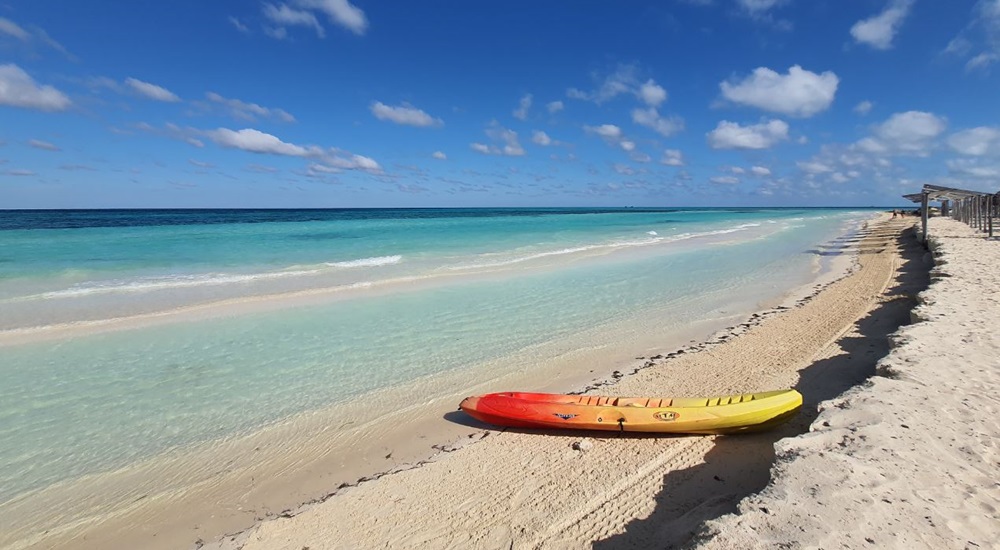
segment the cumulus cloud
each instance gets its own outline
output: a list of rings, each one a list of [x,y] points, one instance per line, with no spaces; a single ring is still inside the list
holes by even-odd
[[[532,104],[533,98],[532,94],[526,94],[520,99],[518,108],[513,111],[512,113],[514,117],[522,121],[527,119],[529,110]]]
[[[881,148],[889,152],[920,156],[926,156],[933,146],[933,141],[945,131],[947,124],[945,120],[931,113],[916,111],[909,111],[902,113],[896,113],[887,120],[873,129],[874,136],[862,146],[872,152],[877,152]]]
[[[667,99],[667,91],[651,79],[639,86],[638,93],[639,97],[648,105],[652,107],[657,107]]]
[[[219,128],[205,133],[215,143],[224,147],[233,148],[255,153],[289,156],[304,157],[310,154],[310,149],[297,145],[285,142],[273,135],[265,133],[255,129],[244,129],[236,131],[224,128]]]
[[[624,94],[629,94],[633,95],[648,106],[657,107],[667,99],[667,91],[652,79],[648,79],[644,82],[640,80],[638,67],[633,64],[620,64],[615,71],[605,77],[597,88],[589,92],[573,88],[567,89],[567,96],[573,99],[591,101],[599,105]]]
[[[862,116],[869,114],[872,109],[874,105],[871,101],[865,100],[857,104],[853,109],[854,112]]]
[[[439,126],[443,124],[442,119],[435,118],[422,110],[406,104],[395,107],[389,106],[379,102],[374,102],[370,108],[372,113],[378,120],[389,121],[397,124],[424,127]]]
[[[436,159],[441,160],[446,160],[447,158],[446,154],[441,151],[435,151],[431,156]]]
[[[875,49],[886,50],[892,47],[892,42],[900,27],[912,8],[913,0],[891,0],[883,11],[879,14],[867,19],[859,21],[851,27],[850,32],[856,42],[866,44]]]
[[[326,14],[331,23],[347,29],[358,35],[362,35],[366,32],[369,23],[365,14],[362,10],[352,4],[347,0],[295,0],[296,4],[304,8],[316,10]]]
[[[604,141],[610,145],[619,147],[625,151],[630,153],[634,151],[636,147],[635,142],[625,137],[623,132],[620,127],[610,124],[604,124],[599,126],[584,126],[584,130],[588,133],[601,137]]]
[[[46,85],[40,85],[27,73],[16,65],[12,64],[0,65],[0,105],[6,105],[16,107],[34,109],[51,112],[64,110],[71,105],[70,99],[64,94],[52,86]]]
[[[555,113],[564,110],[564,102],[556,100],[558,101],[553,101],[547,104],[547,109],[549,113]]]
[[[680,150],[672,149],[666,149],[660,163],[669,166],[678,166],[676,167],[684,166],[684,160],[682,152]]]
[[[179,102],[180,98],[172,92],[160,86],[130,77],[125,79],[125,84],[135,92],[147,98],[158,101],[165,102]]]
[[[211,102],[224,108],[232,116],[237,119],[245,121],[254,121],[258,118],[268,118],[284,122],[295,122],[295,118],[290,114],[282,109],[278,108],[269,108],[253,103],[245,102],[238,99],[226,98],[214,92],[208,92],[205,97]]]
[[[533,132],[532,138],[532,142],[539,145],[544,146],[548,146],[552,144],[553,140],[543,131],[537,131],[537,130]]]
[[[56,152],[57,151],[61,151],[59,147],[49,142],[44,141],[35,139],[31,139],[26,142],[31,147],[38,149]]]
[[[783,121],[776,119],[753,125],[743,126],[735,122],[721,121],[714,130],[707,134],[709,145],[715,149],[764,149],[769,148],[779,142],[788,138],[788,124]]]
[[[313,29],[321,39],[325,36],[325,32],[315,15],[311,12],[292,8],[285,4],[276,5],[264,3],[262,7],[264,17],[282,29],[289,26],[305,26]]]
[[[967,176],[975,178],[982,178],[995,179],[1000,178],[1000,165],[994,164],[984,164],[981,159],[953,159],[947,161],[946,164],[950,172],[957,175]]]
[[[344,28],[358,35],[363,35],[368,27],[368,21],[364,12],[346,0],[291,0],[289,4],[262,4],[262,14],[269,24],[264,26],[265,33],[277,39],[287,38],[289,28],[298,26],[310,28],[321,38],[325,38],[325,30],[318,18],[325,15],[330,23]],[[242,32],[247,32],[245,25],[230,17],[230,21]]]
[[[734,185],[739,184],[741,180],[734,176],[718,176],[710,178],[710,182],[714,184],[725,185]]]
[[[633,122],[649,128],[666,137],[676,134],[684,129],[684,121],[678,117],[671,117],[665,118],[660,115],[657,109],[653,107],[645,109],[634,109],[631,114]]]
[[[303,146],[286,142],[273,135],[253,129],[244,129],[236,131],[224,128],[203,132],[209,139],[223,147],[238,149],[254,153],[309,158],[316,161],[309,167],[311,172],[335,173],[344,170],[357,170],[377,174],[382,172],[381,166],[372,158],[333,148],[326,149],[316,146]]]
[[[761,109],[797,117],[809,117],[825,110],[832,104],[839,84],[839,78],[830,70],[817,75],[796,65],[790,68],[787,74],[782,75],[766,67],[759,67],[749,76],[738,82],[725,81],[720,84],[722,95],[728,101]]]
[[[951,149],[960,154],[970,156],[1000,155],[1000,128],[984,126],[961,131],[954,133],[948,138],[947,142]]]
[[[489,127],[484,131],[491,140],[493,144],[473,143],[470,146],[473,150],[481,153],[490,155],[521,156],[525,154],[525,151],[519,142],[516,132],[503,127],[498,122],[493,121]]]
[[[753,175],[760,177],[765,177],[769,176],[773,173],[768,167],[758,166],[754,165],[756,166],[752,166],[750,170]]]

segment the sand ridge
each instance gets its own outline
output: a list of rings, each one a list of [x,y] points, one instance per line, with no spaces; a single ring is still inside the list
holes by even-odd
[[[706,520],[734,510],[739,499],[767,485],[776,439],[803,432],[815,415],[807,413],[775,432],[737,437],[656,437],[629,433],[590,439],[594,446],[588,451],[573,450],[572,444],[581,440],[581,433],[494,431],[456,413],[449,419],[470,424],[469,440],[482,441],[443,454],[432,462],[338,491],[330,498],[221,541],[224,546],[258,549],[417,547],[543,548],[623,548],[648,545],[667,546],[683,543]],[[875,362],[889,350],[884,336],[908,319],[909,301],[886,296],[886,289],[898,287],[903,232],[913,221],[882,220],[829,254],[858,252],[858,265],[851,273],[790,308],[781,307],[702,344],[656,359],[638,358],[634,375],[617,374],[601,384],[615,382],[613,390],[601,386],[600,392],[621,395],[694,395],[736,393],[795,386],[806,396],[806,412],[873,373]],[[880,317],[860,328],[857,321],[875,311]]]

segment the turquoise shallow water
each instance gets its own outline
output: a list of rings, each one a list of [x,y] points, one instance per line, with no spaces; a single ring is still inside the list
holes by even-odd
[[[200,305],[209,312],[219,300],[259,300],[274,307],[199,319],[185,317],[131,330],[87,331],[20,344],[12,337],[0,350],[0,503],[54,483],[126,466],[168,450],[244,434],[297,413],[320,409],[376,390],[475,365],[498,364],[522,350],[599,326],[622,326],[654,309],[678,324],[699,321],[725,305],[733,296],[751,290],[763,299],[780,295],[790,284],[805,282],[817,269],[816,247],[853,228],[870,211],[769,209],[753,210],[555,210],[439,210],[0,212],[0,332],[40,334],[70,322],[85,329],[106,319],[132,318]],[[316,299],[283,308],[283,297],[305,292]]]

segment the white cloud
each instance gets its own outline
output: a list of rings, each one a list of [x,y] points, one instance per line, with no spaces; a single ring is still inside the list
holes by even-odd
[[[301,146],[284,142],[275,136],[253,129],[244,129],[237,131],[224,128],[219,128],[205,133],[214,142],[224,147],[233,148],[255,153],[302,157],[309,156],[312,150]]]
[[[547,104],[547,109],[549,113],[555,113],[564,110],[564,102],[556,100],[558,101],[553,101]]]
[[[726,171],[736,175],[742,175],[746,173],[746,171],[744,168],[737,166],[731,166],[726,168]]]
[[[209,92],[205,94],[209,101],[226,107],[232,117],[246,121],[255,121],[257,117],[270,118],[284,122],[295,122],[295,118],[290,114],[282,109],[277,109],[267,108],[257,104],[245,102],[238,99],[226,98],[214,92]]]
[[[446,160],[447,158],[446,154],[441,151],[435,151],[431,156],[436,159],[441,160]]]
[[[667,91],[650,79],[639,87],[638,94],[641,99],[648,105],[652,107],[657,107],[667,99]]]
[[[640,125],[645,126],[666,137],[673,135],[684,129],[684,121],[678,117],[662,118],[656,108],[651,107],[646,109],[634,109],[632,112],[632,121]]]
[[[125,84],[140,95],[157,101],[168,102],[179,102],[180,98],[172,92],[160,86],[129,77],[125,80]]]
[[[370,109],[374,116],[380,120],[384,120],[393,122],[397,124],[421,127],[439,126],[443,124],[442,120],[434,117],[419,109],[406,104],[396,107],[391,107],[380,102],[376,102],[371,105]]]
[[[788,1],[786,0],[737,0],[737,4],[741,6],[743,9],[752,14],[760,14]]]
[[[6,34],[24,42],[31,40],[31,34],[15,23],[8,19],[0,17],[0,33]]]
[[[534,143],[543,146],[548,146],[552,144],[553,140],[543,131],[537,131],[537,130],[533,132],[532,141]]]
[[[532,94],[526,94],[520,99],[519,103],[519,107],[512,112],[513,116],[518,119],[523,121],[527,119],[528,112],[532,104],[533,97]]]
[[[627,152],[632,153],[632,158],[640,158],[644,156],[641,152],[636,152],[636,144],[633,140],[626,138],[620,127],[610,124],[605,124],[598,126],[584,126],[584,129],[587,133],[596,135],[600,137],[609,145],[618,147]]]
[[[873,132],[878,143],[890,150],[904,154],[911,154],[922,156],[928,154],[934,139],[945,131],[947,124],[945,120],[931,113],[914,111],[893,114],[887,121],[875,127]]]
[[[32,77],[16,65],[12,64],[0,65],[0,105],[34,109],[45,111],[63,111],[71,105],[70,99],[64,94],[52,86],[37,84]]]
[[[741,180],[734,176],[718,176],[710,178],[710,182],[715,184],[726,185],[734,185],[739,184]]]
[[[974,156],[981,156],[989,154],[1000,154],[1000,128],[992,127],[979,127],[961,131],[952,134],[947,141],[949,146],[955,151],[963,155]]]
[[[805,172],[815,175],[833,172],[834,168],[819,161],[800,161],[796,163],[799,168]]]
[[[243,23],[235,17],[229,16],[228,21],[239,31],[245,34],[249,34],[250,30],[248,26]]]
[[[325,165],[346,170],[358,170],[373,173],[379,173],[382,171],[380,166],[375,160],[365,156],[349,153],[334,149],[329,152],[322,155],[322,161]]]
[[[750,170],[753,175],[760,177],[765,177],[769,176],[773,173],[769,168],[761,166],[752,166]]]
[[[865,100],[857,104],[853,109],[854,112],[862,116],[869,114],[872,109],[874,105],[871,101]]]
[[[601,137],[608,140],[613,140],[616,142],[620,140],[623,134],[619,126],[608,124],[604,124],[596,127],[588,126],[584,127],[586,131],[596,134]]]
[[[5,172],[3,172],[7,175],[14,176],[26,177],[38,175],[33,171],[25,169],[12,169]]]
[[[672,149],[667,149],[659,163],[670,166],[684,166],[684,161],[682,152],[680,150]]]
[[[876,49],[883,50],[891,48],[893,39],[898,32],[903,21],[907,16],[913,4],[913,0],[891,0],[883,12],[868,19],[859,21],[851,27],[850,32],[856,42],[866,44]]]
[[[599,105],[623,94],[630,94],[634,95],[648,106],[657,107],[667,99],[667,91],[656,83],[652,78],[642,83],[638,77],[639,69],[635,64],[620,64],[614,72],[605,77],[597,89],[590,92],[583,91],[576,88],[568,88],[567,93],[568,98],[591,101]]]
[[[26,142],[31,147],[38,149],[56,152],[57,151],[61,151],[59,147],[49,142],[44,141],[35,139],[31,139]]]
[[[364,35],[368,27],[368,21],[364,12],[360,9],[353,5],[347,0],[295,0],[295,4],[301,7],[321,11],[327,15],[331,23],[341,26],[359,35]]]
[[[631,167],[624,164],[616,163],[611,166],[615,172],[621,175],[631,176],[635,174],[635,170]]]
[[[8,19],[0,17],[0,35],[7,35],[30,47],[40,43],[58,51],[74,61],[75,59],[62,45],[54,40],[42,29],[35,27],[31,27],[27,29]]]
[[[981,69],[985,69],[1000,59],[1000,55],[992,52],[983,52],[968,60],[965,67],[967,71],[973,71]]]
[[[986,178],[993,179],[1000,178],[1000,165],[985,165],[978,159],[954,159],[946,161],[946,164],[952,173],[977,178]]]
[[[784,121],[776,119],[754,125],[742,126],[737,123],[722,120],[715,129],[707,134],[709,145],[715,149],[764,149],[769,148],[778,142],[787,139],[789,127]]]
[[[1000,0],[979,0],[974,7],[972,21],[951,41],[942,53],[963,57],[969,56],[965,66],[966,72],[979,71],[987,72],[992,65],[1000,60]]]
[[[518,141],[516,132],[503,127],[498,122],[493,121],[489,127],[485,130],[486,135],[492,140],[493,144],[489,145],[481,143],[472,143],[470,146],[473,150],[485,154],[493,155],[516,156],[521,156],[525,154],[525,151]]]
[[[723,97],[731,102],[797,117],[809,117],[825,110],[832,104],[840,79],[830,70],[817,75],[796,65],[790,68],[787,75],[782,75],[766,67],[759,67],[749,76],[738,82],[723,81],[720,85]]]
[[[308,11],[294,9],[285,4],[276,5],[264,3],[262,8],[264,17],[277,25],[282,29],[289,26],[301,26],[313,28],[321,39],[325,36],[325,31],[314,14]]]

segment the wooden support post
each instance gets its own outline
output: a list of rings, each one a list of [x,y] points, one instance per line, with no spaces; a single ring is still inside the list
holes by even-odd
[[[921,207],[922,219],[922,239],[926,247],[927,242],[928,222],[928,193],[924,192],[922,195]]]
[[[986,227],[989,231],[991,240],[993,237],[993,195],[986,195]]]

